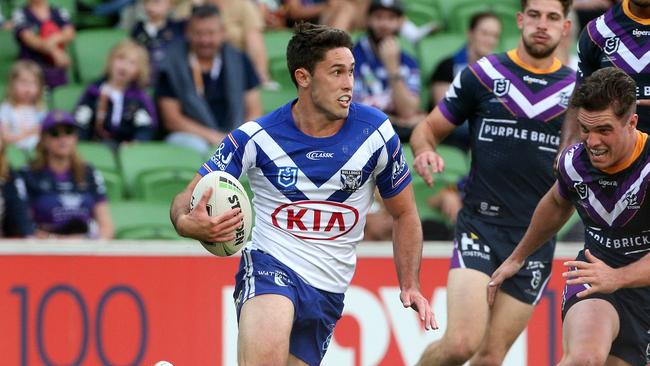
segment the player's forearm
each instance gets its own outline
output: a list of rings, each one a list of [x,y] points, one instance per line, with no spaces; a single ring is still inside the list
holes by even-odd
[[[421,153],[427,151],[435,151],[435,148],[438,142],[431,128],[431,125],[429,121],[429,115],[424,120],[420,121],[415,127],[411,135],[409,142],[411,148],[415,157]]]
[[[416,210],[411,213],[404,213],[394,220],[393,231],[393,242],[394,260],[400,289],[419,288],[419,273],[422,254],[422,230]]]
[[[647,254],[637,261],[625,266],[621,267],[616,270],[620,284],[619,288],[633,288],[650,286],[650,254]]]
[[[185,190],[177,195],[174,199],[171,206],[170,211],[170,218],[175,229],[179,235],[183,236],[187,236],[187,230],[185,230],[181,221],[181,217],[186,214],[190,212],[190,207],[189,203],[191,198],[191,193],[189,190]]]
[[[559,231],[559,230],[568,220],[573,211],[573,207],[570,202],[562,199],[559,195],[555,184],[540,201],[535,210],[529,226],[524,236],[511,255],[513,259],[522,262]]]

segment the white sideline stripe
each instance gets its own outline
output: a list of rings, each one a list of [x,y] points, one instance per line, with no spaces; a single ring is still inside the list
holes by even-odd
[[[92,241],[84,240],[57,241],[51,240],[32,240],[0,239],[0,256],[19,255],[53,255],[68,256],[72,255],[91,256],[174,256],[197,257],[214,257],[197,242],[191,240],[175,241],[143,241],[121,240],[96,240]],[[372,258],[379,257],[392,257],[393,250],[391,242],[361,242],[356,249],[360,257]],[[453,250],[453,242],[442,242],[428,241],[424,243],[423,258],[450,258]],[[558,243],[555,252],[555,258],[574,258],[583,247],[583,243]],[[240,256],[239,252],[233,256]]]

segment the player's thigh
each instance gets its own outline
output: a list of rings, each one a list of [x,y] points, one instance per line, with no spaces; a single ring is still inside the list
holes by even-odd
[[[308,366],[308,364],[295,356],[291,354],[289,354],[288,363],[287,361],[287,366]]]
[[[456,268],[449,271],[447,286],[447,321],[445,333],[445,337],[455,339],[459,338],[464,341],[468,341],[477,345],[481,340],[486,328],[489,316],[489,310],[486,293],[487,285],[490,279],[485,273],[473,269],[461,268]]]
[[[290,336],[293,325],[294,311],[294,306],[290,299],[282,295],[270,294],[256,296],[246,301],[242,307],[239,322],[238,347],[238,358],[241,364],[255,364],[262,361],[267,362],[271,359],[283,358],[285,364],[289,353]]]
[[[612,342],[617,337],[619,330],[619,317],[613,305],[607,301],[602,299],[594,298],[580,301],[572,305],[568,310],[564,318],[563,327],[563,344],[565,356],[574,354],[577,352],[584,352],[592,354],[609,354]]]
[[[517,338],[525,328],[532,314],[534,309],[533,305],[521,301],[501,291],[500,291],[491,309],[487,330],[481,346],[481,351],[489,353],[496,353],[497,355],[504,356]]]

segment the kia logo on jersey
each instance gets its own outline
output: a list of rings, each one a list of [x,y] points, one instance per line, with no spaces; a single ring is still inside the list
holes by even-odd
[[[359,220],[359,213],[357,209],[351,206],[341,203],[325,201],[297,201],[279,206],[271,215],[273,225],[292,234],[296,237],[301,239],[322,240],[333,240],[349,232],[355,227]]]
[[[334,154],[335,153],[320,151],[311,151],[306,154],[306,157],[311,160],[319,160],[329,158],[333,158]]]

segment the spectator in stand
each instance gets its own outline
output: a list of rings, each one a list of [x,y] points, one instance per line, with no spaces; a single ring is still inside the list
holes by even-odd
[[[352,31],[358,29],[362,29],[365,25],[366,20],[365,15],[368,8],[369,0],[285,0],[284,4],[286,11],[288,21],[287,26],[292,27],[294,23],[301,21],[324,24],[329,26],[347,31]]]
[[[219,10],[228,41],[233,45],[248,55],[254,65],[263,87],[270,89],[277,89],[279,84],[271,80],[268,67],[268,57],[263,35],[264,27],[264,20],[260,11],[255,5],[252,0],[208,0],[207,2],[215,5]]]
[[[186,34],[188,42],[174,44],[161,66],[156,92],[156,97],[164,126],[170,133],[167,137],[168,142],[193,148],[201,153],[205,153],[211,150],[211,146],[219,144],[227,133],[244,122],[261,115],[262,108],[258,89],[259,81],[253,65],[248,56],[226,42],[223,24],[216,7],[212,5],[203,5],[195,8],[188,22]]]
[[[9,163],[5,156],[5,145],[0,138],[0,238],[22,238],[33,235],[35,230],[28,206],[25,185],[23,179],[10,168]]]
[[[113,226],[106,197],[106,193],[101,174],[81,159],[76,150],[79,130],[72,116],[66,112],[56,111],[49,113],[44,120],[41,138],[37,146],[35,158],[22,172],[27,189],[32,214],[37,227],[36,238],[97,238],[110,239],[113,235]]]
[[[65,46],[75,38],[75,30],[70,21],[67,10],[50,6],[47,0],[29,0],[25,6],[14,11],[13,16],[16,37],[20,46],[20,59],[29,59],[38,63],[44,71],[45,83],[50,89],[67,83],[67,69],[71,63],[70,56],[66,53]]]
[[[281,29],[286,28],[287,24],[287,11],[285,6],[281,0],[257,0],[256,3],[261,13],[264,20],[266,29]]]
[[[412,127],[425,116],[419,111],[420,79],[420,71],[416,60],[400,49],[398,34],[404,20],[402,3],[398,0],[373,0],[368,10],[368,24],[367,35],[361,38],[354,47],[353,52],[356,63],[354,70],[354,101],[375,107],[388,114],[401,140],[407,141]]]
[[[157,131],[157,120],[154,103],[146,92],[145,88],[149,80],[149,59],[146,50],[132,40],[126,39],[115,45],[109,54],[105,74],[102,78],[88,86],[79,101],[75,111],[75,119],[80,129],[80,137],[85,140],[98,140],[117,144],[130,141],[144,141],[153,139]]]
[[[170,14],[172,5],[171,0],[144,0],[143,2],[146,18],[138,22],[132,30],[131,37],[137,42],[146,48],[149,54],[151,69],[151,81],[156,80],[156,74],[170,44],[176,41],[181,41],[184,37],[184,22],[171,19]]]
[[[6,100],[0,106],[0,123],[3,143],[12,144],[21,149],[30,152],[34,149],[38,141],[41,128],[41,124],[46,112],[43,100],[44,88],[44,83],[42,70],[35,62],[28,60],[19,60],[12,67],[9,75]]]
[[[473,15],[470,20],[469,27],[467,31],[467,43],[453,55],[441,61],[436,68],[431,77],[430,83],[431,101],[431,106],[434,107],[443,98],[455,76],[469,64],[477,61],[483,57],[493,53],[498,45],[502,29],[500,20],[494,13],[488,12],[481,12]]]

